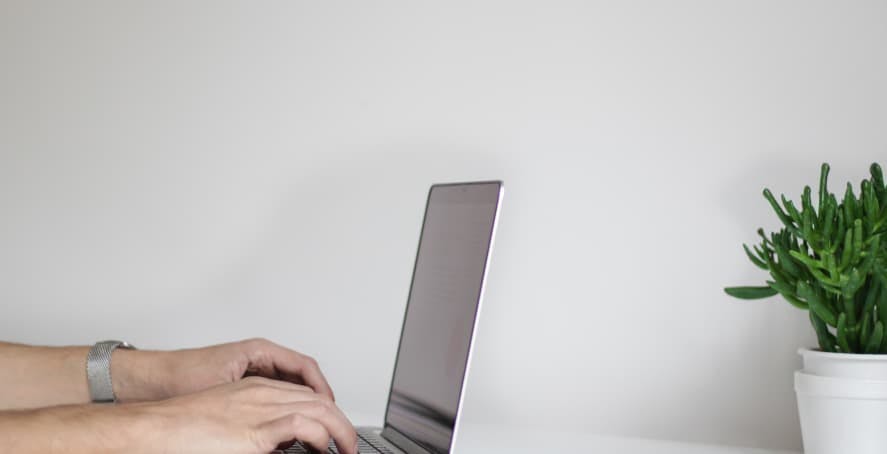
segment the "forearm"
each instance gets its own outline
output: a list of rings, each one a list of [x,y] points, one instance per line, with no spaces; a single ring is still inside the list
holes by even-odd
[[[86,374],[86,358],[90,347],[39,347],[5,343],[0,344],[0,410],[34,408],[52,406],[89,403],[90,398]],[[117,397],[124,402],[156,399],[167,397],[155,376],[163,372],[163,352],[118,350],[113,353],[111,368],[112,384]]]
[[[34,347],[16,344],[0,343],[0,409],[19,409],[90,402],[85,369],[85,359],[88,351],[88,347]]]
[[[149,436],[154,432],[150,426],[152,418],[137,405],[121,406],[77,405],[32,410],[0,411],[0,451],[23,454],[38,453],[61,453],[72,454],[132,452],[141,452],[149,442],[138,438]]]

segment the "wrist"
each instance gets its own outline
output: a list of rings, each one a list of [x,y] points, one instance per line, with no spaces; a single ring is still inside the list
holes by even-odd
[[[165,399],[171,397],[166,377],[170,376],[169,369],[168,352],[136,350],[117,349],[112,353],[111,364],[111,375],[113,389],[118,401],[124,403],[129,402],[152,401]]]

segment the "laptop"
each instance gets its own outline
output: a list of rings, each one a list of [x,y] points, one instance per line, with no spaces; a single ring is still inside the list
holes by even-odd
[[[432,185],[429,191],[384,421],[383,428],[357,428],[361,454],[373,453],[422,454],[452,453],[458,433],[460,411],[471,358],[473,341],[503,193],[503,183],[498,181]],[[300,443],[283,452],[290,453],[312,452]],[[329,452],[339,453],[331,441]]]

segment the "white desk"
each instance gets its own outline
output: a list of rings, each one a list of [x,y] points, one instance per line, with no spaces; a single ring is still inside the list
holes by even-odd
[[[507,453],[511,454],[550,452],[608,454],[801,454],[793,451],[780,451],[663,441],[567,432],[534,431],[530,428],[512,428],[501,426],[482,424],[464,424],[460,429],[460,433],[455,449],[458,454],[492,454]],[[362,426],[380,426],[376,419],[353,415],[349,415],[353,423]]]
[[[456,448],[459,454],[559,452],[609,454],[800,454],[795,452],[766,450],[652,440],[639,439],[566,432],[557,433],[549,432],[534,432],[528,429],[518,430],[500,427],[475,425],[463,427]]]

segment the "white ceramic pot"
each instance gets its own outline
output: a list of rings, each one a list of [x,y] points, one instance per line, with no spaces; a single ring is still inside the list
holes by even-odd
[[[800,353],[804,360],[804,368],[795,373],[795,383],[805,454],[887,454],[887,355],[872,355],[827,353],[816,350],[800,349]]]

